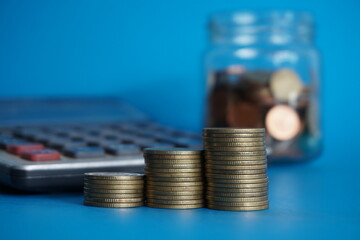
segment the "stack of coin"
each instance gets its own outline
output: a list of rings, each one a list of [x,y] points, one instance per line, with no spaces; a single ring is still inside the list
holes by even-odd
[[[207,183],[206,200],[207,198],[207,206],[212,209],[222,210],[245,211],[262,210],[268,208],[268,193],[267,162],[264,140],[264,129],[260,128],[205,128],[203,132],[205,155],[205,171]]]
[[[147,206],[156,208],[181,209],[200,208],[204,206],[203,186],[202,167],[203,151],[200,149],[163,148],[148,148],[144,150],[146,181],[146,202]]]
[[[88,206],[105,207],[138,207],[144,205],[144,174],[133,173],[113,172],[93,172],[91,173],[85,173],[84,178],[84,193],[85,197],[84,204]]]

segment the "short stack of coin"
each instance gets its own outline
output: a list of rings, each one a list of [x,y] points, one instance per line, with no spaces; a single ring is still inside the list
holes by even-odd
[[[178,209],[183,209],[200,208],[204,206],[204,196],[203,194],[204,184],[202,172],[203,157],[203,153],[202,149],[161,148],[148,148],[144,150],[146,182],[146,206],[157,208]]]
[[[84,195],[85,197],[84,204],[88,206],[103,207],[112,207],[116,208],[125,207],[138,207],[144,205],[144,174],[133,173],[113,172],[95,172],[91,173],[85,173],[84,178]]]
[[[236,211],[249,211],[266,209],[269,207],[268,194],[267,160],[264,139],[265,131],[261,128],[205,128],[203,132],[205,155],[205,172],[207,183],[206,197],[207,201],[207,206],[212,209]]]

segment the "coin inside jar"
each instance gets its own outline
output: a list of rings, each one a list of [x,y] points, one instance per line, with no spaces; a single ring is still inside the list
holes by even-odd
[[[266,118],[266,123],[267,129],[270,135],[276,139],[285,141],[293,138],[300,132],[301,128],[301,123],[300,119],[298,115],[294,109],[286,105],[277,105],[272,108],[268,111]]]
[[[279,69],[273,73],[270,79],[270,88],[276,98],[282,101],[289,101],[291,97],[292,98],[295,98],[299,96],[303,88],[302,82],[298,74],[292,70],[290,69]]]

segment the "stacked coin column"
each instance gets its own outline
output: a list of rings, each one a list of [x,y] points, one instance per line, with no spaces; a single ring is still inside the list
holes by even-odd
[[[268,189],[267,162],[264,139],[264,129],[258,128],[249,129],[227,128],[206,128],[203,132],[204,145],[205,151],[205,172],[207,184],[206,196],[207,202],[207,206],[212,209],[236,211],[250,211],[267,209],[269,207],[268,198]]]
[[[138,207],[144,205],[144,175],[135,173],[111,172],[94,172],[92,173],[85,173],[84,178],[84,195],[85,197],[84,204],[88,206],[105,207]]]
[[[178,209],[183,209],[200,208],[204,206],[203,184],[202,167],[203,151],[199,149],[180,149],[152,148],[144,149],[146,184],[146,206],[157,208]]]

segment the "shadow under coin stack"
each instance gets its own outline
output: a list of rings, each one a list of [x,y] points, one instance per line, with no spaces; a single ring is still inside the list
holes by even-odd
[[[264,140],[265,133],[263,128],[205,128],[203,132],[205,155],[205,171],[207,183],[206,199],[208,208],[220,210],[241,211],[250,211],[267,209],[269,206],[268,195],[267,161]]]
[[[187,209],[204,207],[202,168],[203,151],[199,149],[161,148],[148,148],[144,150],[146,181],[146,206],[157,208],[178,209]]]
[[[136,173],[108,172],[95,172],[91,173],[85,173],[84,178],[84,193],[85,197],[84,204],[88,206],[103,207],[112,207],[116,208],[127,207],[138,207],[144,205],[144,175]]]

